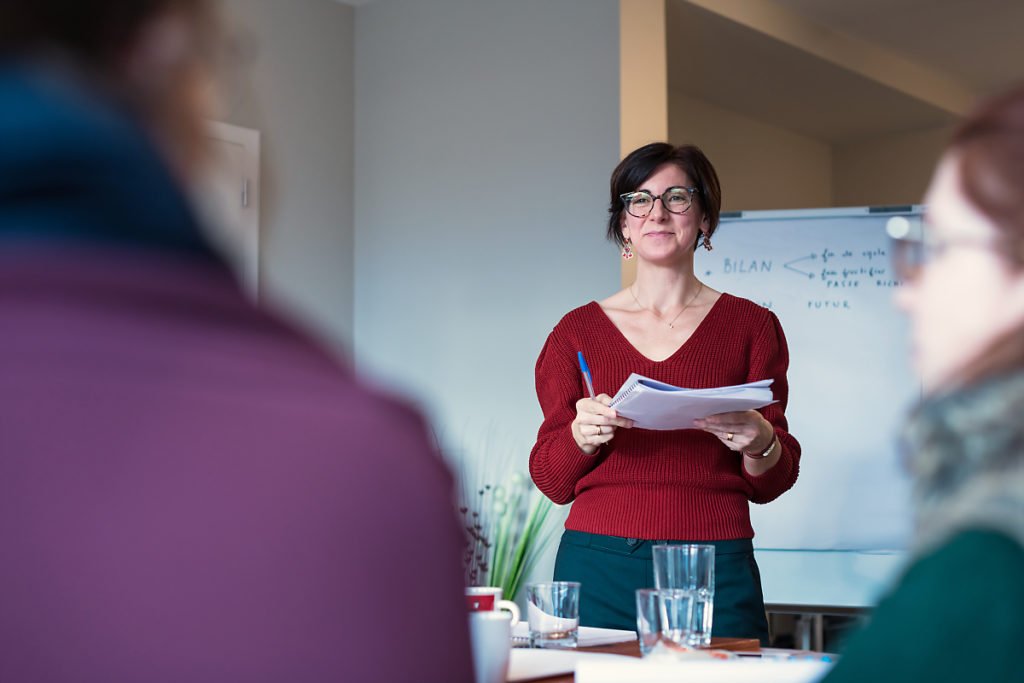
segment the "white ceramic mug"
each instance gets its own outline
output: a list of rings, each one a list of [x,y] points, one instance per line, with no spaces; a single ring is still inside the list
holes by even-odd
[[[511,646],[511,614],[501,611],[486,610],[472,612],[468,615],[470,626],[471,648],[476,683],[505,683],[507,679]]]
[[[500,587],[467,587],[465,591],[467,607],[470,612],[508,611],[511,615],[511,626],[518,624],[520,620],[520,610],[514,602],[502,599],[503,592]]]

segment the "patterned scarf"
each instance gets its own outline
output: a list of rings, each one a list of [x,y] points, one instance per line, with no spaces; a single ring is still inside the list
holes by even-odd
[[[982,528],[1002,532],[1024,547],[1024,371],[1015,371],[949,393],[926,399],[910,417],[904,431],[909,467],[915,481],[914,499],[916,514],[916,554],[922,554],[961,530]]]

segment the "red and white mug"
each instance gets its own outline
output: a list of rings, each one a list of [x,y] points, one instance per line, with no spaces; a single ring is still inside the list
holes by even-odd
[[[520,621],[520,610],[514,602],[502,599],[503,592],[500,587],[466,587],[465,592],[467,609],[472,612],[503,610],[511,613],[511,625],[513,626]]]

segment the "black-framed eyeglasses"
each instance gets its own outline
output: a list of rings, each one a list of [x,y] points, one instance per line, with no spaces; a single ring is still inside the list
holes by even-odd
[[[656,200],[661,200],[664,207],[667,211],[677,214],[685,213],[690,207],[692,203],[692,197],[698,188],[694,187],[678,186],[669,188],[660,196],[656,196],[646,190],[640,190],[619,195],[628,214],[637,218],[644,218],[650,215]]]

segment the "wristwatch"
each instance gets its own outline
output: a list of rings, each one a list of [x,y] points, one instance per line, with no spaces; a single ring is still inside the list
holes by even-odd
[[[778,440],[777,435],[773,435],[772,440],[769,445],[764,451],[759,454],[754,454],[744,451],[743,454],[748,457],[754,459],[762,459],[768,457],[774,449]]]

